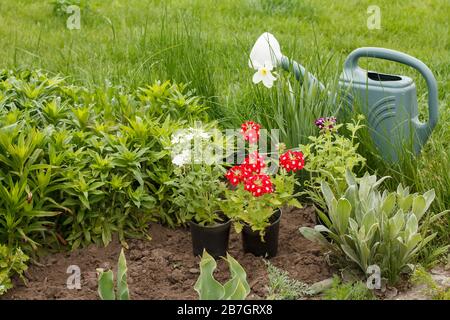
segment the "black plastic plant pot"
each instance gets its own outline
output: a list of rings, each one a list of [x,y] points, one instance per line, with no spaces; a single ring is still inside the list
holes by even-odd
[[[230,232],[231,220],[226,221],[228,222],[223,223],[219,223],[215,225],[211,226],[203,226],[198,224],[193,221],[189,222],[192,239],[193,248],[193,252],[194,256],[202,255],[204,248],[212,256],[216,259],[220,257],[225,257],[228,248],[229,236]]]
[[[272,224],[266,228],[264,237],[264,241],[262,241],[259,231],[253,231],[249,225],[244,225],[242,232],[243,248],[245,253],[251,253],[257,256],[262,256],[268,258],[273,257],[277,255],[278,247],[279,231],[279,227],[282,213],[280,208],[278,209],[271,218]]]

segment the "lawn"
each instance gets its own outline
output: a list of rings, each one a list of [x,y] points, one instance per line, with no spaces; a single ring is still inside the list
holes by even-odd
[[[81,141],[69,151],[62,146],[54,147],[68,152],[64,157],[76,159],[85,147],[97,151],[94,140],[111,145],[111,149],[99,149],[98,154],[112,160],[111,168],[121,168],[117,172],[135,189],[112,205],[111,213],[99,204],[116,191],[105,189],[103,180],[105,172],[89,175],[94,199],[82,196],[81,178],[76,181],[80,186],[64,184],[70,190],[56,208],[78,212],[78,218],[64,221],[59,218],[50,221],[61,226],[56,235],[60,244],[82,247],[92,242],[107,244],[113,237],[111,233],[119,232],[119,241],[142,232],[147,223],[157,221],[172,227],[187,223],[189,219],[173,210],[170,187],[162,187],[174,173],[172,168],[163,173],[166,165],[159,155],[144,153],[158,145],[157,152],[164,153],[166,140],[176,129],[197,118],[217,122],[220,129],[237,128],[245,121],[254,120],[268,129],[280,129],[282,139],[290,149],[312,142],[308,137],[320,135],[313,122],[316,118],[336,115],[336,106],[325,96],[320,94],[293,102],[286,83],[290,83],[296,93],[304,92],[304,88],[285,72],[278,70],[279,78],[271,89],[252,83],[253,70],[248,67],[249,53],[256,39],[264,32],[269,31],[280,41],[283,54],[301,63],[332,91],[347,55],[359,46],[383,47],[404,52],[421,60],[430,68],[437,80],[440,120],[420,155],[408,158],[395,165],[384,162],[375,150],[365,128],[358,130],[356,150],[365,158],[365,167],[358,163],[354,167],[355,174],[362,176],[365,171],[380,176],[392,176],[381,185],[389,191],[396,191],[399,182],[422,194],[433,188],[436,196],[430,208],[430,217],[450,208],[450,33],[449,24],[450,4],[449,0],[393,1],[272,0],[198,0],[141,1],[137,0],[81,0],[77,1],[23,0],[4,0],[0,5],[0,70],[41,70],[50,77],[65,78],[60,88],[50,89],[38,99],[29,93],[22,101],[21,88],[14,94],[5,84],[0,93],[2,128],[18,120],[34,119],[28,125],[41,131],[50,123],[56,126],[61,120],[70,132],[72,142]],[[418,259],[425,267],[431,267],[445,260],[450,242],[450,215],[443,215],[435,220],[426,219],[427,235],[436,232],[436,236],[421,252]],[[421,120],[427,120],[427,86],[418,72],[401,64],[364,58],[361,65],[380,72],[411,76],[416,83]],[[114,158],[123,151],[98,132],[104,130],[110,134],[117,130],[132,137],[127,147],[134,148],[136,167],[129,170]],[[54,198],[59,179],[67,179],[78,168],[88,172],[90,163],[97,159],[91,153],[80,161],[64,160],[53,165],[70,167],[73,172],[69,174],[55,170],[49,197]],[[167,114],[155,112],[139,120],[139,112],[147,112],[146,103],[158,103],[162,108],[180,98],[193,108],[191,112]],[[81,30],[69,30],[66,26],[67,14],[56,10],[59,3],[77,3],[81,9]],[[28,106],[44,106],[58,96],[62,97],[62,106],[69,109],[49,120],[48,109],[44,121]],[[381,8],[381,29],[369,30],[367,26],[367,8],[374,3]],[[98,213],[106,211],[112,221],[107,234],[96,232]],[[18,130],[10,140],[0,134],[0,147],[16,142],[19,146],[30,130],[27,123],[23,138]],[[133,220],[131,230],[123,231],[125,222],[117,215],[115,205],[120,209],[122,205]],[[311,204],[311,199],[324,210],[324,202],[307,192],[300,196],[302,203]],[[146,91],[141,89],[158,81],[187,84],[187,88],[155,85]],[[143,208],[151,207],[152,217],[143,220],[138,214]],[[10,115],[13,102],[18,100],[17,109],[25,110],[25,115]],[[153,140],[139,136],[139,125],[145,125]],[[302,192],[308,187],[308,173],[300,174]],[[40,164],[53,161],[51,152],[46,150]],[[50,240],[40,234],[38,243],[54,247]],[[0,231],[0,241],[14,247],[18,244],[8,237],[2,240]],[[42,211],[56,209],[52,203],[46,206],[40,203]],[[87,218],[91,209],[89,202],[98,210],[92,217]],[[86,112],[85,125],[82,112],[73,111],[78,107]],[[75,221],[78,227],[68,230],[67,225]],[[207,111],[196,109],[197,103],[206,107]],[[41,190],[43,203],[48,195]],[[102,189],[103,196],[93,192]],[[145,299],[153,295],[141,294]],[[71,111],[76,117],[67,116]],[[147,191],[149,198],[142,196]],[[158,92],[164,92],[162,99]]]

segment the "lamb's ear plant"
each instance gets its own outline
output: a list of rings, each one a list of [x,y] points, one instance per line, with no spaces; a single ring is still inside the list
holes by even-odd
[[[116,285],[114,285],[114,274],[112,270],[105,271],[101,268],[97,269],[98,275],[98,291],[99,295],[102,300],[129,300],[130,298],[129,291],[127,283],[127,266],[123,248],[122,248],[119,258],[117,268],[117,276]]]
[[[347,169],[346,178],[348,189],[342,194],[334,195],[328,183],[322,182],[321,187],[328,209],[328,215],[320,214],[323,225],[318,225],[313,228],[305,227],[300,228],[300,232],[308,239],[318,242],[355,263],[365,274],[370,265],[379,265],[382,277],[388,278],[390,284],[396,283],[401,273],[407,269],[411,269],[411,265],[425,245],[435,237],[437,233],[429,234],[427,224],[421,224],[435,196],[434,190],[427,191],[423,194],[410,194],[409,189],[399,185],[396,192],[378,191],[378,188],[387,177],[379,179],[374,175],[365,174],[362,178],[358,179]],[[435,220],[447,212],[429,218]],[[327,234],[330,241],[325,238],[323,233]]]
[[[213,273],[217,266],[217,264],[213,257],[204,250],[200,264],[200,276],[195,284],[194,289],[198,292],[200,300],[245,300],[247,296],[250,292],[250,288],[247,281],[247,276],[245,271],[241,265],[234,258],[228,254],[224,260],[228,262],[231,278],[223,285],[215,279]]]

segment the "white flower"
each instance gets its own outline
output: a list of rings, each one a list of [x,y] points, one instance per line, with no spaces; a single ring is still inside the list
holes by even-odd
[[[265,32],[258,38],[253,47],[250,54],[249,65],[250,68],[259,69],[255,66],[259,65],[259,66],[263,65],[265,61],[271,61],[273,66],[277,67],[280,63],[283,56],[281,52],[280,45],[277,40],[271,33]]]
[[[190,128],[186,129],[178,130],[174,135],[173,133],[171,141],[172,145],[176,145],[179,144],[184,146],[184,145],[188,143],[194,139],[199,138],[205,140],[209,139],[211,138],[211,134],[207,132],[202,129],[193,128]]]
[[[190,162],[190,153],[191,153],[189,149],[184,149],[181,153],[174,156],[172,160],[172,163],[175,165],[180,167]]]
[[[273,70],[273,66],[271,62],[269,61],[265,61],[264,65],[257,65],[254,67],[258,67],[257,71],[253,76],[253,82],[256,84],[262,81],[264,85],[268,88],[270,88],[273,86],[273,82],[277,79],[273,76],[271,72]]]
[[[185,134],[184,130],[179,130],[174,134],[172,136],[171,142],[174,146],[175,145],[181,142],[181,140],[185,135]]]
[[[265,32],[258,38],[253,47],[250,54],[249,66],[257,71],[253,77],[253,82],[256,84],[262,81],[267,88],[271,88],[273,85],[273,83],[276,79],[271,72],[274,66],[278,66],[281,62],[283,55],[282,55],[279,43],[273,35],[267,32]]]

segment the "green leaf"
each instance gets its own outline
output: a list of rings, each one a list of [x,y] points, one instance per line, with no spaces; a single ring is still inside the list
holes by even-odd
[[[117,277],[117,295],[119,300],[130,300],[129,293],[127,282],[127,266],[123,248],[122,249],[119,258],[118,262]]]
[[[398,236],[400,231],[403,227],[405,223],[404,213],[402,209],[399,209],[395,215],[388,221],[389,235],[389,239],[394,239]]]
[[[96,269],[99,273],[98,284],[98,291],[99,295],[102,300],[115,300],[114,283],[114,276],[112,271],[111,270],[104,272],[103,269]]]
[[[350,203],[347,199],[342,198],[338,201],[336,210],[338,223],[338,228],[340,233],[343,234],[347,231],[348,223],[351,214],[352,208],[351,204]]]
[[[374,210],[369,210],[364,216],[361,223],[365,228],[366,231],[370,230],[373,226],[377,224],[378,221],[377,220]]]
[[[248,294],[246,287],[243,282],[239,279],[238,278],[236,285],[233,287],[235,288],[234,292],[228,295],[228,297],[226,293],[227,300],[245,300]]]
[[[225,294],[225,290],[223,286],[213,277],[213,273],[216,268],[217,264],[213,257],[204,250],[202,258],[200,262],[200,275],[194,287],[195,291],[199,294],[199,300],[219,300],[223,298]]]
[[[231,275],[231,279],[224,285],[225,292],[224,297],[226,298],[232,296],[234,291],[236,291],[239,284],[244,288],[244,297],[240,300],[244,299],[250,292],[250,287],[247,282],[247,275],[245,271],[242,267],[232,256],[227,253],[227,257],[226,260],[228,263]]]
[[[384,212],[388,218],[389,217],[390,217],[396,205],[396,203],[397,197],[395,193],[390,193],[386,198],[383,203],[381,207],[382,212]]]
[[[346,168],[346,172],[345,175],[346,181],[349,187],[350,186],[356,186],[357,184],[357,183],[356,179],[351,170],[348,169],[350,168]]]
[[[302,235],[307,239],[311,241],[316,242],[322,245],[323,246],[327,247],[330,245],[329,243],[323,235],[318,231],[309,227],[301,227],[299,230]]]
[[[415,215],[413,214],[411,214],[407,220],[406,222],[405,231],[407,233],[407,237],[409,237],[417,233],[418,227],[418,221]]]
[[[427,209],[427,204],[424,196],[420,195],[417,195],[413,200],[412,207],[412,211],[415,215],[418,221],[420,221],[420,220],[425,213]]]
[[[360,266],[362,270],[366,270],[364,264],[361,263],[361,261],[355,252],[351,247],[346,244],[341,244],[341,247],[343,251],[349,258]]]
[[[324,181],[322,179],[321,184],[321,190],[326,202],[328,208],[331,208],[333,201],[333,199],[335,199],[334,195],[331,189],[328,184]]]
[[[298,208],[302,208],[302,205],[297,199],[293,198],[289,200],[287,204],[290,206]]]

